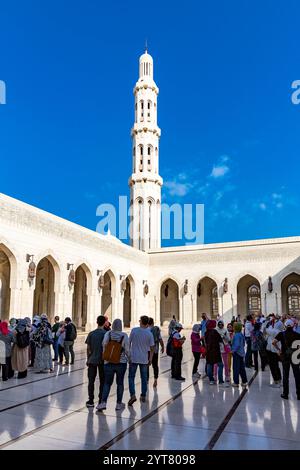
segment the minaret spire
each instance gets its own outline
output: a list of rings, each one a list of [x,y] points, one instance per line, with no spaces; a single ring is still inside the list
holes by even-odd
[[[131,245],[139,249],[146,251],[161,247],[161,187],[163,183],[162,179],[159,175],[159,142],[161,131],[157,124],[157,98],[159,90],[153,79],[153,60],[150,54],[147,53],[148,44],[146,39],[145,46],[145,53],[140,56],[139,63],[139,78],[134,88],[135,104],[135,118],[133,127],[131,132],[132,140],[132,151],[133,165],[132,174],[129,181],[131,200]]]

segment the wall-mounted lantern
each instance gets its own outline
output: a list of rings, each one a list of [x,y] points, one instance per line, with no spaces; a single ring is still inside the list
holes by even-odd
[[[188,279],[186,279],[184,285],[183,289],[185,296],[188,292]]]
[[[29,263],[28,270],[28,278],[29,284],[31,284],[33,283],[36,276],[36,266],[33,260],[34,259],[34,255],[27,254],[26,257],[26,262]]]
[[[269,293],[272,293],[273,289],[273,285],[272,278],[273,277],[269,276],[268,281],[268,289]]]
[[[143,284],[144,288],[143,289],[145,297],[147,295],[148,295],[149,290],[149,286],[148,285],[147,280],[143,280]]]
[[[120,275],[121,285],[121,290],[124,294],[125,293],[127,285],[125,275]]]
[[[97,270],[97,276],[99,276],[98,279],[98,290],[101,291],[104,287],[105,284],[103,272],[102,270]]]
[[[228,279],[227,276],[224,280],[223,285],[223,294],[226,294],[228,291]]]
[[[68,263],[67,264],[67,270],[70,271],[69,274],[68,279],[69,287],[72,288],[70,287],[74,286],[76,278],[74,267],[74,264]]]

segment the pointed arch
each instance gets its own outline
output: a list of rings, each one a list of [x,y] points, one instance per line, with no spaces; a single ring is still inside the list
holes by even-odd
[[[213,277],[205,275],[197,283],[196,289],[197,307],[197,321],[200,321],[202,313],[206,313],[208,317],[213,319],[217,317],[219,313],[219,309],[218,288],[216,280]]]
[[[247,274],[240,278],[237,284],[237,314],[244,318],[249,314],[253,315],[257,315],[261,313],[261,286],[259,280],[255,277],[250,274]]]
[[[281,284],[282,313],[291,315],[300,318],[300,276],[297,272],[292,272],[287,275],[282,279]]]
[[[161,325],[167,325],[170,321],[174,315],[178,321],[179,319],[179,283],[170,277],[167,277],[160,285],[160,296],[159,294],[160,302],[160,321]]]

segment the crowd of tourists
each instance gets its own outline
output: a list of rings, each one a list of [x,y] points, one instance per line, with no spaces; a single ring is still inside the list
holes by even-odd
[[[192,374],[193,381],[207,378],[211,386],[217,384],[221,387],[239,387],[241,381],[242,388],[248,386],[247,369],[251,369],[264,371],[269,368],[273,381],[270,385],[277,388],[283,387],[281,397],[285,399],[289,398],[289,373],[292,368],[295,381],[297,397],[300,401],[300,374],[299,363],[293,359],[294,353],[300,345],[300,321],[288,315],[280,317],[272,313],[266,317],[262,314],[250,315],[242,322],[239,316],[233,319],[225,326],[223,318],[211,319],[203,312],[200,322],[194,325],[190,336],[191,348],[194,359]],[[88,393],[87,407],[94,407],[95,380],[99,375],[99,389],[96,408],[99,411],[105,410],[113,382],[115,378],[117,387],[116,402],[116,411],[125,408],[123,401],[125,374],[128,366],[128,382],[130,397],[127,406],[132,406],[137,400],[135,383],[137,370],[139,369],[141,384],[140,402],[146,402],[151,367],[154,375],[153,387],[157,389],[159,374],[159,354],[165,351],[171,358],[171,379],[185,382],[182,372],[183,346],[187,339],[182,333],[183,325],[173,316],[168,328],[168,338],[165,345],[162,336],[161,329],[155,325],[153,319],[145,315],[140,317],[139,326],[132,329],[129,334],[124,330],[121,319],[115,319],[111,325],[107,316],[100,315],[97,319],[97,328],[89,333],[85,341],[87,349]],[[67,365],[74,364],[75,356],[73,345],[77,337],[77,328],[69,316],[62,321],[56,315],[53,326],[49,323],[47,315],[34,316],[32,321],[28,318],[0,322],[0,362],[2,370],[2,380],[6,381],[14,377],[21,379],[26,377],[28,368],[32,367],[36,373],[53,372],[53,364]]]
[[[11,318],[9,322],[3,321],[0,322],[0,362],[2,370],[2,380],[5,381],[14,377],[16,372],[16,378],[21,379],[27,377],[28,368],[33,368],[36,373],[40,373],[53,372],[53,363],[59,360],[59,364],[63,364],[63,359],[65,365],[74,363],[75,356],[73,348],[74,342],[77,336],[76,326],[68,316],[63,322],[56,316],[54,320],[54,325],[51,327],[46,314],[34,316],[32,322],[29,317],[22,319]],[[52,359],[52,348],[55,356]]]
[[[272,313],[266,317],[262,314],[254,315],[248,315],[243,323],[239,318],[234,318],[225,327],[223,319],[219,317],[215,320],[209,319],[204,312],[201,323],[194,325],[191,336],[192,350],[194,356],[193,379],[201,378],[198,369],[199,361],[202,356],[205,360],[205,370],[202,378],[208,378],[210,385],[218,384],[222,387],[234,386],[239,387],[240,378],[242,387],[247,387],[248,382],[246,369],[254,368],[255,372],[259,370],[259,357],[261,371],[265,371],[268,366],[273,380],[270,386],[278,388],[283,388],[281,396],[284,400],[289,398],[289,373],[292,368],[295,381],[297,398],[300,401],[300,370],[299,366],[300,354],[300,320],[289,315],[278,316]]]

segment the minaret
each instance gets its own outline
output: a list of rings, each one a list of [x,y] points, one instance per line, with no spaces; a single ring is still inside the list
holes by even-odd
[[[133,167],[132,174],[129,180],[131,205],[131,245],[138,249],[146,251],[161,247],[161,189],[163,181],[159,174],[159,140],[161,132],[157,124],[157,98],[159,90],[153,79],[153,60],[146,50],[140,57],[139,62],[139,78],[133,90],[135,99],[135,116],[134,125],[131,131],[132,141],[132,155]]]

